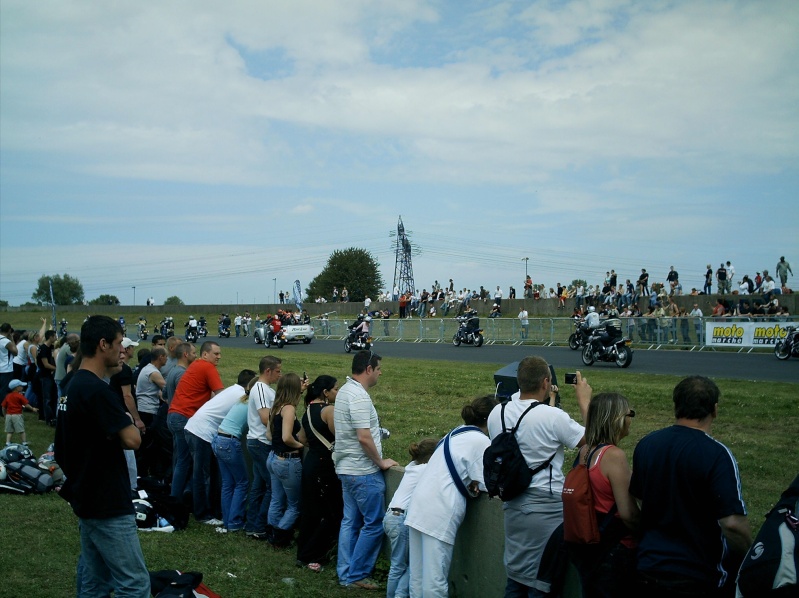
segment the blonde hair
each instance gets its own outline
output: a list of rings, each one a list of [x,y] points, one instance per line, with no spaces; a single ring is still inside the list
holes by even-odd
[[[617,445],[621,439],[624,431],[625,417],[630,412],[628,399],[619,393],[601,393],[593,398],[590,402],[586,419],[586,443],[590,448],[603,443]]]

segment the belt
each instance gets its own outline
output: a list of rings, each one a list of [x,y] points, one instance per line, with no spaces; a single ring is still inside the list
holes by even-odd
[[[299,452],[279,453],[276,452],[275,454],[277,458],[284,459],[297,458],[301,458],[301,454]]]
[[[400,508],[389,508],[388,510],[392,512],[395,515],[399,516],[405,514],[405,510]]]
[[[223,431],[218,431],[218,436],[219,436],[232,439],[238,439],[238,437],[227,433],[221,432]]]

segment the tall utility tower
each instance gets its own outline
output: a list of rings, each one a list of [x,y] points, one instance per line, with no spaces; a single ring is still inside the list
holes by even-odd
[[[412,257],[413,247],[406,232],[400,215],[398,221],[396,237],[393,245],[395,250],[396,258],[393,288],[399,288],[401,293],[408,291],[415,294],[415,286],[413,274]]]

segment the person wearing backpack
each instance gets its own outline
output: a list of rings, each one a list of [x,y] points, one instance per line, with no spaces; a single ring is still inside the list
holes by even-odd
[[[583,598],[621,598],[632,595],[632,583],[635,573],[634,563],[636,542],[631,534],[637,527],[640,515],[636,500],[628,493],[631,470],[624,451],[616,445],[628,435],[635,412],[631,410],[627,399],[619,393],[602,393],[593,398],[589,404],[586,422],[586,442],[577,453],[574,468],[567,476],[564,486],[564,533],[570,556],[580,575]],[[580,489],[581,474],[588,483],[586,490],[592,509],[581,510],[575,506],[576,496],[569,500],[568,492]],[[598,542],[587,543],[586,538],[570,538],[569,533],[574,529],[583,534],[594,522]],[[593,521],[584,521],[584,517],[591,517]]]
[[[552,384],[552,375],[546,360],[531,355],[518,364],[517,381],[520,391],[504,406],[496,405],[488,419],[489,436],[493,439],[514,426],[528,409],[515,434],[519,448],[529,468],[535,470],[549,460],[549,465],[535,473],[526,489],[519,495],[503,503],[505,535],[504,561],[507,575],[506,597],[544,597],[549,593],[551,583],[537,578],[542,554],[551,535],[564,519],[562,502],[564,447],[575,448],[584,444],[584,427],[574,420],[564,411],[553,406],[558,388]],[[581,418],[585,420],[591,396],[591,388],[578,372],[575,390]]]

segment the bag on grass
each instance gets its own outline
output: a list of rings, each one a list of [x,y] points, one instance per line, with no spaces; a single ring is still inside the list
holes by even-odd
[[[151,504],[158,516],[165,518],[175,530],[183,530],[188,526],[189,518],[189,508],[182,499],[172,497],[165,486],[162,488],[141,483],[145,478],[139,479],[139,489],[137,493],[140,499],[145,499]],[[144,485],[149,490],[142,489]]]
[[[150,571],[151,593],[157,598],[195,598],[199,597],[216,598],[222,598],[202,582],[203,574],[198,572],[189,572],[183,573],[177,570]]]
[[[51,474],[39,468],[35,461],[28,459],[22,461],[12,462],[7,464],[7,480],[11,480],[16,482],[20,482],[31,487],[32,492],[43,494],[51,491],[54,487],[54,481]]]
[[[551,463],[556,453],[534,469],[529,468],[524,456],[521,452],[515,435],[524,417],[534,408],[542,403],[534,401],[520,416],[515,426],[508,430],[505,423],[504,413],[507,403],[503,403],[501,409],[502,432],[492,439],[491,445],[486,448],[483,456],[484,478],[489,497],[499,496],[502,501],[508,501],[518,496],[528,488],[533,476],[547,467],[551,467]]]

